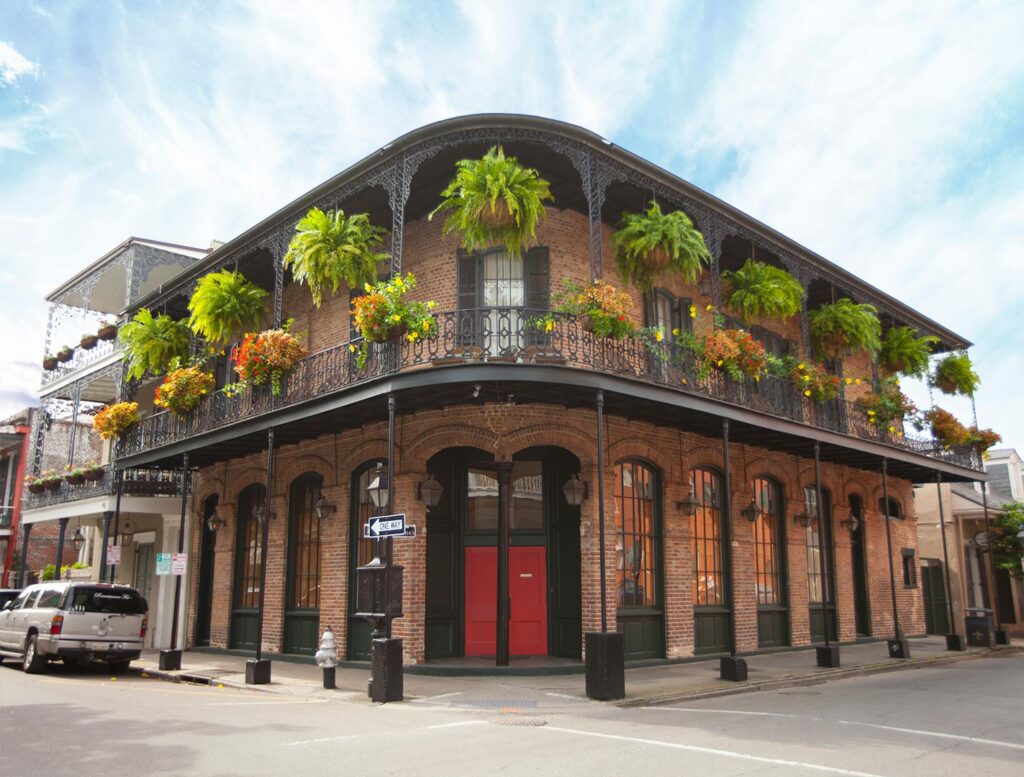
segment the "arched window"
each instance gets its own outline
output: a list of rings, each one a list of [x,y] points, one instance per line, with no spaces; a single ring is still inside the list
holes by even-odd
[[[254,484],[245,488],[239,495],[237,519],[238,544],[236,550],[237,563],[235,601],[235,608],[258,609],[261,583],[262,522],[264,518],[266,488],[260,484]]]
[[[310,609],[319,607],[320,571],[320,524],[315,509],[316,502],[320,498],[323,479],[318,473],[307,473],[298,477],[291,485],[289,499],[290,515],[289,538],[289,551],[288,609]]]
[[[658,554],[655,508],[655,473],[642,462],[623,462],[615,468],[615,482],[617,549],[617,589],[619,596],[619,606],[623,608],[649,608],[659,606],[660,602],[657,558]]]
[[[758,515],[753,524],[755,559],[756,595],[758,605],[780,605],[784,602],[781,575],[780,548],[780,491],[777,485],[771,480],[760,478],[753,481],[753,498],[758,510]]]
[[[721,606],[725,605],[721,536],[721,480],[717,473],[706,469],[693,469],[691,476],[691,492],[698,505],[692,520],[692,534],[694,546],[694,569],[695,575],[694,604],[700,606]]]
[[[885,517],[899,520],[903,519],[903,515],[899,501],[893,497],[890,496],[887,503],[885,497],[879,497],[878,504],[879,512]]]

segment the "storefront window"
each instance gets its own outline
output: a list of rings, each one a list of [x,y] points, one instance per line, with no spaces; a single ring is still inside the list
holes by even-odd
[[[766,479],[755,479],[753,483],[754,502],[758,508],[758,517],[753,523],[755,554],[756,597],[759,605],[782,605],[782,594],[779,545],[780,507],[779,488],[775,483]]]
[[[615,482],[617,549],[617,586],[620,607],[656,607],[659,603],[657,573],[655,506],[654,498],[655,478],[653,471],[640,462],[625,462],[616,467]]]
[[[692,534],[694,545],[694,566],[695,572],[694,605],[724,606],[723,570],[721,542],[721,480],[715,472],[703,469],[694,469],[691,478],[691,492],[698,503],[692,522]]]

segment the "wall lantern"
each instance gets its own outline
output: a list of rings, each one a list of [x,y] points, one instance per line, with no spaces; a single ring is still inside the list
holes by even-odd
[[[421,482],[418,487],[419,498],[426,507],[431,508],[436,507],[440,502],[443,492],[443,487],[433,476],[428,473],[428,478],[425,482]]]
[[[252,509],[251,515],[258,523],[262,524],[266,514],[265,507],[263,504],[256,504]]]
[[[376,466],[375,476],[369,484],[367,488],[367,493],[370,500],[375,507],[379,509],[386,508],[389,502],[388,485],[388,476],[384,471],[382,462],[378,462]]]
[[[756,521],[761,512],[754,498],[752,497],[748,506],[747,506],[740,511],[741,516],[745,518],[752,523]]]
[[[811,521],[811,516],[806,512],[802,512],[794,515],[794,521],[800,526],[804,528],[808,527]]]
[[[134,528],[131,524],[130,520],[126,520],[125,526],[120,533],[120,543],[122,546],[131,545],[135,532]]]
[[[680,510],[685,517],[692,517],[696,515],[697,509],[702,505],[695,499],[691,493],[682,500],[676,502],[676,508]]]
[[[847,529],[852,534],[856,531],[860,523],[859,519],[852,513],[847,516],[848,517],[841,521],[841,525]]]
[[[330,502],[321,494],[314,504],[313,508],[317,518],[321,521],[328,517],[336,511],[336,506],[334,503]]]
[[[563,493],[568,504],[575,507],[579,507],[588,496],[588,490],[587,483],[580,480],[578,474],[574,473],[564,485],[562,489]]]
[[[224,525],[224,520],[219,515],[215,508],[214,511],[207,519],[206,524],[209,530],[215,533]]]
[[[71,541],[72,546],[76,552],[79,552],[82,548],[85,542],[85,538],[80,527],[77,527]]]

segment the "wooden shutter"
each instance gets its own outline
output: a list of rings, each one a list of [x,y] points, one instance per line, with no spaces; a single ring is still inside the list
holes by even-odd
[[[547,311],[550,307],[550,260],[548,247],[537,247],[527,251],[524,257],[525,307],[532,310]]]
[[[678,323],[677,326],[681,331],[691,333],[693,332],[693,320],[690,315],[690,308],[693,303],[691,298],[679,298],[677,306]]]
[[[470,254],[460,249],[457,253],[458,293],[458,310],[468,310],[478,307],[478,257],[474,254]]]

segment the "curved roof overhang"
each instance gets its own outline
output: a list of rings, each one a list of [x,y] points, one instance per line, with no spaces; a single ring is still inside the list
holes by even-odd
[[[402,135],[283,207],[211,253],[204,260],[163,285],[160,290],[138,300],[136,307],[152,304],[162,296],[179,291],[214,266],[257,241],[270,230],[278,230],[283,223],[289,226],[310,207],[377,169],[427,145],[452,136],[464,136],[466,143],[483,143],[499,141],[503,130],[521,141],[529,142],[531,132],[537,142],[558,141],[592,152],[610,163],[621,165],[693,201],[783,251],[793,254],[816,269],[821,274],[863,301],[872,302],[895,312],[899,319],[926,333],[937,335],[946,348],[969,347],[971,342],[763,223],[703,190],[591,131],[569,123],[535,116],[514,114],[475,114],[434,122]]]

